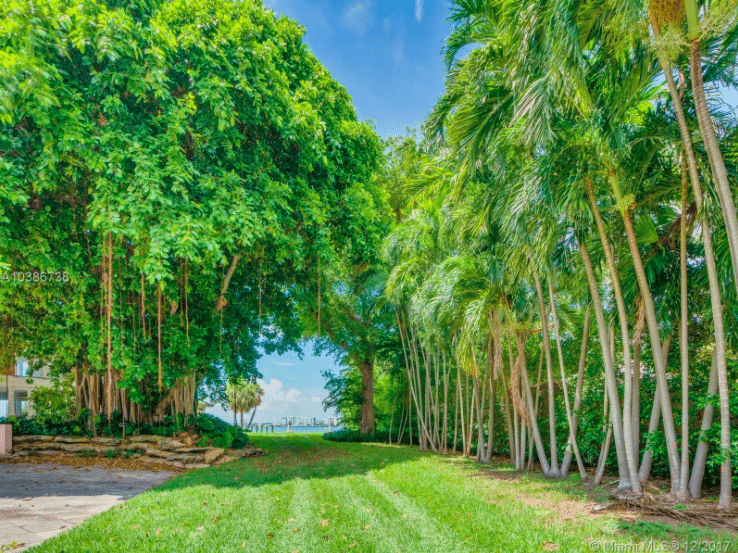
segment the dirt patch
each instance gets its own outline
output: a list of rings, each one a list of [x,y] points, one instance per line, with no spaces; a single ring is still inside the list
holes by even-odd
[[[529,507],[547,509],[554,513],[561,520],[576,520],[584,517],[589,518],[607,515],[614,516],[624,522],[632,522],[637,519],[652,522],[658,522],[676,526],[682,523],[709,528],[734,531],[738,530],[738,508],[728,513],[716,510],[714,501],[705,500],[697,501],[684,505],[678,505],[673,496],[668,493],[668,482],[656,479],[645,484],[643,496],[638,499],[622,499],[617,496],[616,487],[617,481],[599,486],[586,482],[578,486],[573,483],[570,490],[559,488],[559,491],[568,492],[575,496],[584,491],[584,497],[580,499],[562,500],[551,497],[545,489],[541,489],[543,497],[537,497],[521,492],[515,495],[516,500]],[[508,481],[514,487],[522,475],[543,476],[539,471],[520,474],[510,470],[501,470],[493,467],[479,467],[473,476]],[[546,481],[542,479],[540,485],[545,486]]]
[[[530,496],[526,494],[517,494],[515,499],[528,506],[535,508],[543,508],[548,509],[560,515],[560,520],[574,520],[579,516],[599,516],[591,511],[596,505],[595,503],[570,500],[558,500],[548,497],[539,498]]]
[[[154,472],[164,471],[178,473],[186,472],[187,470],[156,462],[148,462],[142,457],[127,459],[123,457],[110,458],[102,456],[77,456],[61,454],[31,454],[26,456],[12,457],[0,457],[0,464],[42,464],[49,463],[78,468],[90,467],[113,468],[128,470],[142,470]]]

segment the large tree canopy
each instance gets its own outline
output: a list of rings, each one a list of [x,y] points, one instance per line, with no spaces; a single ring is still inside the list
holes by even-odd
[[[376,164],[380,144],[369,126],[358,121],[346,90],[333,79],[302,42],[303,28],[284,17],[278,18],[258,2],[216,0],[205,5],[193,0],[108,2],[12,1],[0,7],[0,269],[0,341],[5,365],[14,354],[52,362],[58,371],[76,371],[80,395],[94,409],[101,397],[108,413],[120,408],[134,417],[169,410],[188,412],[194,404],[194,390],[203,379],[253,375],[259,345],[270,351],[295,347],[302,331],[292,304],[297,292],[316,278],[319,257],[335,255],[335,244],[358,243],[373,223],[371,210],[362,210],[363,188]]]

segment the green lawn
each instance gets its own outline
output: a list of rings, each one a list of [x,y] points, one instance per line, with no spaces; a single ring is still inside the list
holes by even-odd
[[[602,552],[613,542],[628,544],[664,540],[730,540],[728,536],[684,526],[674,530],[666,525],[640,522],[624,523],[613,516],[595,517],[580,513],[567,517],[551,504],[584,499],[573,482],[553,482],[534,477],[508,480],[480,475],[480,467],[473,461],[421,453],[414,448],[367,444],[333,444],[314,434],[254,436],[253,443],[269,452],[267,456],[185,473],[30,550],[36,553],[129,552],[282,552],[403,552],[412,553],[576,551],[593,551],[589,544],[596,541]],[[658,549],[608,549],[657,552]],[[735,542],[729,550],[737,551]]]

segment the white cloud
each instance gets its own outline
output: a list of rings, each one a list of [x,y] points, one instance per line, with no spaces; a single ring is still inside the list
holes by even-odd
[[[370,4],[367,2],[365,3],[357,3],[352,5],[347,8],[342,17],[342,22],[345,27],[358,34],[364,34],[368,28],[372,25],[373,21]]]
[[[312,396],[312,398],[311,398],[313,402],[319,402],[323,399],[319,396]]]
[[[265,391],[260,409],[267,409],[275,404],[296,403],[300,400],[301,392],[293,387],[285,393],[282,382],[277,379],[271,378],[268,383],[260,378],[257,381]]]
[[[288,367],[296,365],[294,364],[296,363],[281,362],[277,361],[273,361],[272,363],[277,366],[284,367]]]
[[[418,22],[421,22],[422,20],[424,4],[424,0],[415,0],[415,17]]]

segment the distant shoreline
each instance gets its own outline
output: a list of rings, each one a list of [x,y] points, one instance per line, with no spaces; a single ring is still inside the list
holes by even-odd
[[[276,433],[287,432],[288,427],[292,433],[293,432],[310,433],[308,432],[322,433],[340,430],[346,427],[342,426],[301,426],[293,425],[289,427],[280,425],[274,425],[274,432]],[[257,424],[253,424],[250,432],[263,433],[272,432],[270,423],[264,423],[264,431],[261,430],[261,423]]]

